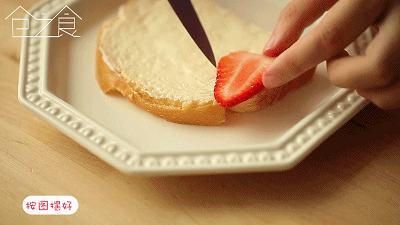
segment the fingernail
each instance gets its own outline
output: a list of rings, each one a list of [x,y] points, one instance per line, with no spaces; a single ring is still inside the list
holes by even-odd
[[[267,42],[263,50],[263,53],[273,48],[276,41],[276,35],[272,34],[268,41]]]
[[[264,87],[268,88],[272,88],[276,87],[280,85],[280,80],[276,77],[278,76],[272,75],[264,75],[262,78],[262,80]]]

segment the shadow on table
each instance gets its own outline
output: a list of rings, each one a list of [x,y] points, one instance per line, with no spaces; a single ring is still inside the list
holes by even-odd
[[[322,144],[302,162],[291,170],[280,172],[219,175],[196,176],[142,177],[141,180],[154,195],[167,204],[189,207],[201,207],[248,206],[260,204],[267,205],[269,201],[273,201],[275,207],[292,207],[311,204],[315,206],[334,199],[338,190],[345,187],[349,181],[362,174],[362,170],[368,166],[373,160],[388,159],[392,161],[400,161],[400,154],[394,154],[388,151],[388,145],[393,144],[393,139],[398,137],[398,132],[389,132],[388,128],[394,128],[399,126],[392,123],[399,123],[400,116],[397,118],[391,114],[369,105],[357,117],[346,124]],[[360,125],[358,121],[363,119],[358,117],[369,118],[366,125]],[[393,159],[389,157],[398,157]]]

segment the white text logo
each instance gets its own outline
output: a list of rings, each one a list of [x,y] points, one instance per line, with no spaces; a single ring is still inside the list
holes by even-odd
[[[49,19],[43,19],[37,18],[30,13],[21,6],[20,6],[4,19],[6,20],[16,12],[16,11],[21,10],[25,11],[29,15],[30,19],[26,18],[12,18],[12,33],[13,37],[60,37],[65,34],[69,35],[73,37],[81,37],[75,35],[76,31],[76,22],[83,19],[70,8],[67,5],[57,13],[53,18]],[[32,27],[39,28],[34,31],[29,32]],[[42,13],[41,16],[46,16],[46,13]],[[46,32],[43,31],[47,28]]]

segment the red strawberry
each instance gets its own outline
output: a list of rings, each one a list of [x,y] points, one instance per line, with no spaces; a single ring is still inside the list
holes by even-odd
[[[217,69],[217,78],[214,90],[214,95],[217,102],[222,106],[227,108],[232,107],[251,98],[263,90],[264,88],[262,81],[262,76],[263,72],[273,59],[260,54],[255,54],[245,51],[238,51],[230,54],[224,57],[219,61]]]

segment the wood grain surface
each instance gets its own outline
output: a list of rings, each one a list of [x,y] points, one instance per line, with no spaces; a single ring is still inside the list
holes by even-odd
[[[10,24],[3,20],[0,25],[0,224],[206,224],[272,224],[276,225],[321,224],[400,224],[400,110],[385,111],[369,105],[323,143],[301,163],[293,169],[283,172],[193,176],[172,176],[156,177],[125,175],[115,170],[56,129],[26,109],[18,102],[17,91],[20,49],[20,38],[12,38]],[[29,195],[73,195],[79,202],[79,209],[73,216],[34,216],[26,214],[22,208],[22,201]],[[28,9],[38,2],[37,0],[0,0],[0,19],[4,18],[20,5]]]

